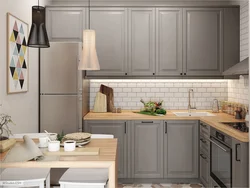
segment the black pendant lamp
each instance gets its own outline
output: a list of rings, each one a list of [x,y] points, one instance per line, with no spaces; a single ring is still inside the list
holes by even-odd
[[[29,47],[38,48],[49,48],[50,46],[48,37],[45,25],[45,7],[39,6],[39,0],[38,1],[38,6],[33,6],[32,9],[32,24],[28,40],[28,45]]]

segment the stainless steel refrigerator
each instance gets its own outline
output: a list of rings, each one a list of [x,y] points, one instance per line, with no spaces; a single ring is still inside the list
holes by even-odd
[[[82,89],[84,80],[83,79],[82,71],[78,71],[78,64],[81,51],[82,43],[55,43],[51,42],[51,47],[47,48],[41,49],[40,62],[40,132],[44,131],[60,133],[64,130],[64,133],[69,133],[73,132],[82,131],[82,119],[83,113],[82,109],[83,103],[88,103],[88,96],[82,96],[83,91]],[[86,101],[82,101],[83,98]]]

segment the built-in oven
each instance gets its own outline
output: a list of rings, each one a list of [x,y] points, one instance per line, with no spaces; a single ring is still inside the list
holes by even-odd
[[[210,132],[210,170],[211,168],[210,174],[214,181],[221,187],[225,187],[229,188],[232,187],[232,148],[231,150],[232,143],[232,139],[226,135],[220,132],[215,129],[211,129]]]

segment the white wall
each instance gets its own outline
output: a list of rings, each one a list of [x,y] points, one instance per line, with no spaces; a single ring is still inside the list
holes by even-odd
[[[248,52],[249,42],[248,43],[249,36],[248,38],[249,28],[248,24],[249,16],[249,11],[248,13],[249,7],[248,9],[249,2],[245,2],[240,5],[240,60],[242,60],[248,57]]]
[[[6,87],[7,83],[6,76],[6,67],[7,63],[6,46],[6,16],[7,12],[8,12],[14,15],[27,23],[31,26],[31,22],[32,16],[31,7],[37,4],[37,1],[31,0],[7,0],[5,1],[1,0],[0,11],[1,12],[0,17],[1,28],[0,31],[0,55],[1,53],[0,60],[0,103],[2,103],[2,107],[0,107],[0,111],[8,114],[12,116],[13,120],[16,124],[12,129],[12,133],[33,132],[38,132],[38,49],[30,48],[29,51],[29,90],[27,93],[7,95]],[[46,0],[40,0],[40,4],[44,5]]]

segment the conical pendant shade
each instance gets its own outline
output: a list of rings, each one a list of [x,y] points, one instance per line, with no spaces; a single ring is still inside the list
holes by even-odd
[[[33,6],[32,9],[32,24],[30,32],[28,41],[28,45],[29,47],[40,48],[46,48],[50,47],[50,46],[46,29],[45,24],[45,8],[41,6]]]
[[[78,70],[100,70],[100,67],[97,55],[95,41],[95,31],[93,30],[84,30],[83,33],[83,44],[82,57],[82,61],[79,63]]]

